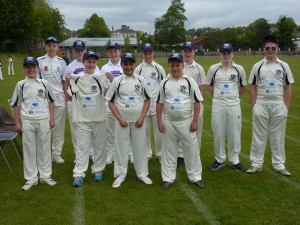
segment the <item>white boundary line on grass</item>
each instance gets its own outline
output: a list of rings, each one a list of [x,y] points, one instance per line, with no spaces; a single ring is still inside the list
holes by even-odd
[[[180,186],[180,187],[192,201],[196,207],[199,212],[202,213],[207,220],[211,225],[219,225],[219,223],[216,219],[215,217],[206,206],[204,203],[197,195],[188,185],[181,181],[180,177],[179,179],[177,179]]]
[[[84,200],[84,194],[83,187],[78,187],[80,188],[75,188],[75,192],[76,192],[74,201],[73,220],[73,224],[76,225],[83,225],[85,224],[84,211],[85,207]]]

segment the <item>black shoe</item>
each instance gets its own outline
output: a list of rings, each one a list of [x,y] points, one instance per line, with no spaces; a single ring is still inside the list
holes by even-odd
[[[225,166],[225,163],[219,163],[216,159],[215,162],[208,168],[212,170],[217,170],[222,167]]]
[[[184,162],[184,158],[182,157],[178,157],[177,160],[177,167],[182,167],[182,166]]]
[[[201,188],[205,188],[206,186],[204,182],[201,180],[197,180],[199,181],[193,182],[195,183],[197,187]]]
[[[163,181],[161,186],[163,187],[161,188],[167,189],[173,184],[171,182]]]
[[[238,163],[234,165],[231,164],[232,167],[236,169],[236,170],[240,172],[244,172],[246,170],[244,166],[242,164]]]

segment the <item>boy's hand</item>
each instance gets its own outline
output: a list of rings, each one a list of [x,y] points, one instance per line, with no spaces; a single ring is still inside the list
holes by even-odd
[[[72,77],[71,73],[67,73],[65,77],[68,81],[71,79],[72,79]]]
[[[114,75],[110,72],[106,72],[106,74],[107,78],[111,81],[109,82],[112,82],[114,78]]]
[[[161,122],[159,123],[158,124],[158,128],[161,133],[164,133],[165,131],[165,127],[163,123]]]
[[[193,121],[190,125],[190,132],[194,132],[198,130],[198,123]]]
[[[16,129],[18,132],[22,132],[22,124],[20,123],[16,123]]]
[[[53,119],[50,119],[49,123],[50,127],[51,130],[54,126],[55,128],[55,123]]]
[[[127,127],[129,125],[127,121],[125,119],[121,118],[119,121],[120,126],[123,127]]]
[[[143,118],[139,117],[137,121],[136,121],[134,125],[137,127],[142,127],[143,126],[144,120]]]

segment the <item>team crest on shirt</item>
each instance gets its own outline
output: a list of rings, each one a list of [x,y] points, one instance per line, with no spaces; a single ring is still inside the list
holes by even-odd
[[[235,74],[231,74],[229,80],[231,81],[235,81],[237,77]]]
[[[48,66],[44,66],[44,71],[48,71]]]
[[[42,96],[44,91],[43,89],[38,89],[38,96]]]
[[[276,70],[275,78],[278,79],[282,79],[283,75],[282,71],[280,70]]]
[[[135,91],[140,91],[141,89],[140,85],[135,85]]]
[[[96,85],[92,85],[91,88],[91,92],[97,92],[97,86]]]
[[[156,79],[156,73],[154,72],[152,72],[150,78],[152,79]]]
[[[186,92],[187,87],[185,85],[181,85],[180,88],[180,90],[179,91],[183,93],[187,93]]]
[[[60,70],[60,67],[57,67],[57,72],[60,72],[61,68]]]

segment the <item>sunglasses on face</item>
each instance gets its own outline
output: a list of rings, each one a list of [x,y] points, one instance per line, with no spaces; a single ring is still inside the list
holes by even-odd
[[[47,41],[53,41],[58,42],[57,38],[53,37],[50,37],[45,40]]]
[[[271,51],[276,51],[277,49],[277,47],[271,46],[273,47],[268,46],[264,48],[266,51],[273,50]]]

